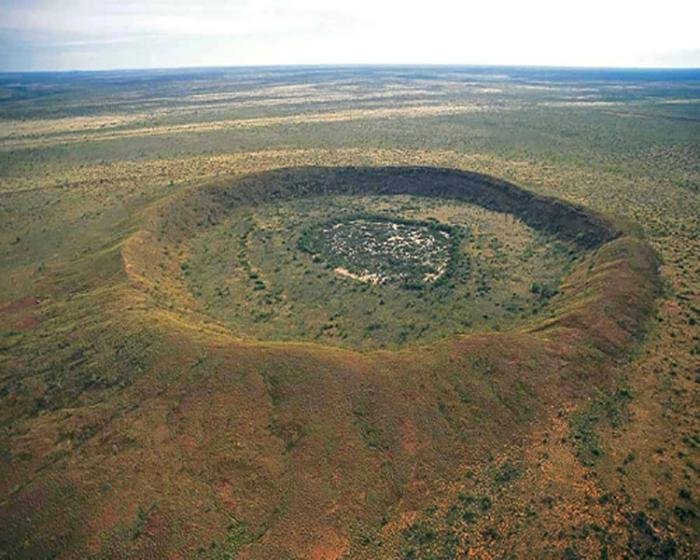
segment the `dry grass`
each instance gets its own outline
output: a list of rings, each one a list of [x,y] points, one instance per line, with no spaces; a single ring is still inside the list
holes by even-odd
[[[487,110],[484,105],[453,105],[417,105],[394,108],[384,108],[323,112],[314,114],[304,113],[286,116],[246,118],[214,121],[201,123],[197,122],[177,125],[165,125],[133,128],[124,130],[104,131],[105,125],[99,126],[100,130],[94,130],[94,125],[75,123],[70,119],[62,124],[65,130],[71,130],[70,134],[63,131],[52,136],[27,139],[22,138],[21,129],[5,138],[0,138],[0,150],[14,150],[23,148],[42,147],[88,141],[93,142],[127,138],[174,135],[182,133],[204,133],[223,130],[273,127],[275,126],[346,122],[356,120],[411,118],[424,118],[434,116],[464,114]],[[108,126],[118,126],[123,123],[114,120]]]

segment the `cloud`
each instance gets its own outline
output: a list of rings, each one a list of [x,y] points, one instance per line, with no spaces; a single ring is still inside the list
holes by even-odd
[[[658,64],[666,65],[699,64],[697,52],[700,46],[695,24],[700,20],[700,4],[692,0],[666,0],[663,5],[643,0],[592,0],[579,4],[550,0],[493,0],[478,2],[439,0],[417,3],[395,0],[213,0],[202,2],[179,0],[162,1],[72,0],[0,0],[0,32],[9,48],[0,64],[16,67],[22,63],[13,53],[22,45],[22,57],[31,52],[32,63],[57,56],[48,49],[64,49],[63,65],[82,47],[95,48],[91,61],[99,60],[100,49],[104,49],[104,63],[136,67],[144,65],[287,64],[296,63],[394,63],[513,64],[627,66]]]
[[[302,3],[301,8],[290,8],[289,4],[271,0],[230,2],[217,1],[204,4],[174,0],[170,2],[85,2],[81,0],[72,0],[59,3],[31,2],[5,7],[0,27],[16,31],[74,34],[118,33],[127,32],[134,34],[155,34],[198,37],[267,33],[281,33],[308,30],[332,20],[334,12],[326,10],[322,5],[315,6],[313,2]]]

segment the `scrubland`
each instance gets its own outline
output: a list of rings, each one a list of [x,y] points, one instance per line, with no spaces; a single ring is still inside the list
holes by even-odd
[[[0,558],[692,558],[698,556],[698,414],[700,282],[700,75],[696,72],[387,67],[242,69],[0,76]],[[275,251],[292,252],[298,234],[284,237],[274,222],[343,211],[311,201],[269,202],[247,218],[264,229],[246,250],[262,260],[238,280],[209,268],[236,250],[245,225],[207,193],[235,195],[236,180],[295,166],[330,167],[430,166],[477,172],[510,181],[528,192],[565,201],[615,225],[615,238],[587,247],[583,256],[527,252],[528,244],[556,246],[507,214],[472,208],[460,210],[471,235],[484,241],[463,247],[470,255],[469,293],[476,293],[480,273],[495,292],[522,294],[518,307],[492,301],[485,320],[478,307],[451,306],[449,290],[415,300],[430,337],[401,336],[391,322],[411,296],[401,291],[387,312],[366,284],[336,278],[340,292],[326,294],[304,324],[290,310],[274,332],[256,313],[278,312],[289,302],[255,303],[267,273],[282,290],[306,286],[308,300],[334,277],[319,261],[275,272]],[[434,200],[411,210],[409,198],[371,199],[358,192],[356,210],[449,222],[458,210]],[[474,316],[467,326],[447,321],[449,308]],[[355,314],[342,331],[343,307],[354,306]],[[250,295],[243,323],[235,310]],[[304,283],[304,266],[315,281]]]

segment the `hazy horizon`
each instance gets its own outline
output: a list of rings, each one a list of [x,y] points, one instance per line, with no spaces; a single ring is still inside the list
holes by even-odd
[[[0,72],[202,68],[209,67],[442,65],[447,66],[520,66],[590,68],[700,68],[700,42],[694,26],[700,17],[699,4],[683,0],[670,0],[660,9],[657,4],[625,1],[614,3],[594,0],[584,7],[573,7],[546,0],[523,3],[510,0],[465,6],[445,0],[434,0],[429,6],[390,2],[301,0],[292,7],[281,0],[253,0],[193,2],[182,0],[143,2],[107,0],[98,4],[85,0],[0,0]]]
[[[197,65],[137,67],[121,67],[94,69],[67,68],[63,69],[44,69],[26,70],[12,69],[8,70],[0,69],[0,75],[27,74],[65,74],[78,73],[82,74],[158,72],[247,70],[324,69],[414,69],[420,68],[441,70],[453,68],[457,70],[482,69],[564,71],[640,72],[654,72],[675,73],[700,72],[700,65],[696,66],[576,66],[521,64],[465,64],[415,63],[378,63],[346,63],[342,64],[328,63],[251,64],[231,65]]]

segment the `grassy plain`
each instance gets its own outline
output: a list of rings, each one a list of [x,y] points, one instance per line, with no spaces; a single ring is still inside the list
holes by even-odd
[[[0,76],[0,557],[371,558],[692,558],[698,556],[698,415],[700,280],[700,75],[695,71],[586,71],[506,68],[383,68],[238,69]],[[310,344],[322,319],[297,343],[250,341],[210,304],[222,278],[200,276],[182,281],[182,262],[207,263],[229,249],[228,222],[186,203],[177,207],[182,225],[205,220],[202,236],[178,240],[153,227],[177,199],[186,201],[203,185],[233,176],[296,165],[432,165],[489,173],[533,191],[613,216],[657,252],[661,285],[654,286],[650,256],[626,238],[573,265],[561,290],[572,294],[559,322],[537,331],[516,315],[448,339],[441,336],[461,331],[438,306],[430,323],[441,340],[429,346],[361,352],[362,344]],[[483,259],[484,275],[525,275],[519,286],[525,298],[538,274],[559,276],[551,258],[529,269],[518,258],[535,234],[507,219],[460,208],[490,237],[502,238],[503,262]],[[401,210],[409,219],[449,218],[458,210],[432,202],[425,208]],[[254,216],[278,238],[277,251],[297,241],[279,235],[266,221],[290,209],[270,205]],[[363,314],[371,294],[346,290]],[[371,211],[399,208],[387,199]],[[354,318],[351,326],[360,334],[368,324]],[[268,245],[259,237],[255,255]],[[322,214],[312,203],[304,212]]]

